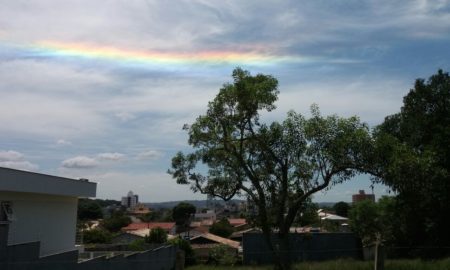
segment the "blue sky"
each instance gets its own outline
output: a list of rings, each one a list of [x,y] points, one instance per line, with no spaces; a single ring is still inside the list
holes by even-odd
[[[255,73],[267,73],[277,77],[280,83],[278,109],[265,117],[266,121],[281,120],[290,109],[308,115],[310,104],[317,103],[323,114],[356,115],[373,127],[381,122],[385,116],[399,111],[403,97],[413,85],[415,78],[426,78],[440,69],[450,70],[450,1],[351,1],[83,1],[0,1],[0,166],[10,167],[76,178],[88,178],[99,183],[97,197],[118,199],[130,190],[138,193],[144,202],[204,198],[191,192],[187,186],[179,186],[166,173],[172,156],[179,150],[188,151],[187,136],[181,129],[183,123],[190,123],[206,110],[207,102],[214,97],[223,83],[228,82],[233,68],[238,65]],[[245,55],[238,60],[201,63],[188,61],[183,63],[127,61],[102,57],[65,54],[43,50],[42,45],[49,41],[61,44],[83,44],[92,48],[110,48],[126,52],[157,52],[169,55],[189,54],[194,55],[204,52],[235,52]],[[362,176],[314,197],[316,201],[348,201],[358,189],[369,189],[368,177]],[[263,55],[267,61],[248,61],[247,53]],[[384,193],[385,187],[377,186],[375,191],[377,195]]]

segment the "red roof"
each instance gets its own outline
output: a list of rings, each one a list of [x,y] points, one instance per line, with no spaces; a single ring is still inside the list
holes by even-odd
[[[173,222],[151,222],[147,223],[132,223],[127,226],[122,228],[122,231],[129,231],[145,229],[153,229],[159,227],[165,230],[171,230],[175,225],[175,223]]]
[[[229,221],[231,226],[237,226],[247,224],[246,219],[233,218],[229,218],[228,221]]]

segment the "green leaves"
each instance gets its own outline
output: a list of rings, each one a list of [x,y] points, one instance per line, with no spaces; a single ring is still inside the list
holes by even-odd
[[[178,153],[172,160],[172,168],[168,172],[181,184],[191,183],[191,187],[194,192],[200,192],[228,200],[237,194],[246,194],[250,200],[258,205],[261,222],[269,227],[288,229],[302,205],[311,195],[332,185],[347,180],[364,167],[366,147],[372,143],[368,127],[356,117],[342,118],[335,115],[323,118],[317,105],[311,107],[312,118],[307,119],[291,110],[283,122],[261,123],[259,119],[259,112],[263,110],[270,111],[274,109],[278,93],[277,87],[278,83],[272,76],[259,74],[254,77],[247,71],[238,68],[233,71],[233,83],[225,84],[220,90],[215,99],[209,102],[206,114],[199,116],[193,124],[185,127],[189,135],[189,144],[194,148],[194,152],[189,154]]]

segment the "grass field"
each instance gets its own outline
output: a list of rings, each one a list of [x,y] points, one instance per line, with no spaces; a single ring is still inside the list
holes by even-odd
[[[336,260],[334,261],[307,263],[301,263],[295,265],[294,269],[303,270],[372,270],[374,265],[370,262],[366,262],[350,260]],[[387,260],[385,266],[385,270],[450,270],[450,258],[436,261],[406,260]],[[268,270],[273,268],[269,266],[220,266],[200,265],[189,267],[186,270],[208,270],[212,269],[217,270],[225,270],[231,268],[237,270]]]

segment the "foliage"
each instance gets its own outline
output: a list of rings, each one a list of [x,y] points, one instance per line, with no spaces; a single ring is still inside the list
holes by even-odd
[[[217,245],[217,246],[211,249],[209,253],[209,263],[212,263],[216,265],[230,266],[234,266],[235,265],[237,261],[237,257],[236,255],[228,246],[224,245]]]
[[[129,244],[128,245],[128,250],[133,251],[142,251],[146,250],[146,244],[144,239],[137,239],[139,240],[135,240]]]
[[[392,236],[392,221],[394,217],[392,215],[392,206],[396,203],[394,198],[385,196],[380,199],[378,203],[375,203],[369,200],[364,200],[355,204],[349,212],[349,222],[353,231],[361,237],[364,246],[372,246],[377,240],[386,241]]]
[[[167,242],[167,234],[165,230],[159,227],[156,227],[150,231],[150,233],[147,237],[146,235],[145,241],[148,243],[155,243],[159,244]]]
[[[349,204],[345,202],[342,201],[335,204],[334,203],[333,210],[335,211],[336,215],[343,216],[341,217],[346,217],[348,216],[348,212],[350,208]]]
[[[111,217],[105,219],[100,223],[101,227],[111,232],[116,232],[120,231],[121,228],[125,227],[131,223],[132,222],[130,217],[126,216],[125,216],[123,212],[115,212],[113,213],[112,213]]]
[[[172,213],[173,220],[175,221],[177,225],[187,225],[190,219],[191,215],[196,213],[196,207],[193,205],[189,203],[183,202],[181,202],[173,208]]]
[[[209,230],[210,233],[226,238],[227,238],[234,232],[234,228],[233,228],[228,220],[229,219],[223,218],[222,219],[212,225]]]
[[[311,106],[312,117],[308,119],[290,110],[284,122],[261,123],[259,111],[274,111],[278,93],[276,79],[271,76],[260,74],[253,76],[247,71],[238,68],[233,71],[234,82],[223,86],[213,101],[209,102],[206,114],[199,116],[191,126],[185,125],[184,129],[189,133],[189,144],[196,150],[186,155],[180,152],[172,159],[172,168],[168,171],[179,184],[191,184],[192,190],[229,200],[239,194],[246,195],[257,207],[257,219],[272,250],[277,251],[270,238],[271,228],[278,228],[279,235],[284,245],[288,245],[287,236],[290,227],[305,202],[315,193],[351,178],[363,168],[366,161],[366,147],[372,142],[367,125],[361,123],[357,117],[343,118],[336,116],[322,117],[317,106]],[[282,262],[281,253],[275,252],[274,256],[282,268],[290,262]],[[196,166],[200,162],[210,169],[204,174],[203,166]]]
[[[77,216],[79,220],[90,220],[101,219],[103,216],[102,210],[99,204],[95,201],[87,199],[80,199],[78,203],[78,207]]]
[[[317,212],[319,209],[317,204],[312,202],[311,199],[309,199],[305,201],[306,202],[302,205],[302,209],[299,210],[299,214],[296,219],[295,223],[301,226],[314,226],[319,224],[320,220]]]
[[[196,262],[194,250],[192,248],[189,242],[189,241],[186,240],[181,238],[182,237],[178,237],[168,240],[168,243],[172,245],[178,246],[179,248],[185,252],[185,264],[188,265],[192,265]]]
[[[376,130],[376,143],[374,159],[372,163],[376,165],[373,171],[378,180],[391,187],[398,195],[398,206],[402,209],[396,218],[401,220],[399,233],[396,238],[397,245],[406,246],[421,246],[446,247],[450,241],[450,216],[442,213],[450,213],[450,75],[440,70],[426,81],[422,79],[416,80],[414,87],[404,98],[404,104],[399,113],[386,117],[385,121]],[[433,249],[433,255],[439,255],[438,249]],[[442,249],[441,255],[447,254]]]
[[[338,259],[322,262],[303,262],[295,265],[294,269],[323,270],[339,270],[343,269],[348,270],[373,270],[373,263],[371,262],[358,261],[346,259]],[[420,260],[386,260],[385,270],[437,270],[450,269],[450,259],[445,259],[443,260],[424,261]],[[187,268],[187,270],[227,270],[231,268],[228,266],[219,266],[198,265]],[[267,266],[234,266],[233,269],[238,270],[270,270],[274,267],[269,265]]]
[[[143,215],[138,218],[140,218],[142,222],[150,222],[161,221],[163,216],[163,212],[159,210],[157,210]]]
[[[83,233],[83,242],[86,244],[91,244],[95,243],[100,244],[110,243],[112,239],[112,234],[109,232],[105,230],[99,229],[94,229],[90,230],[84,230]]]

